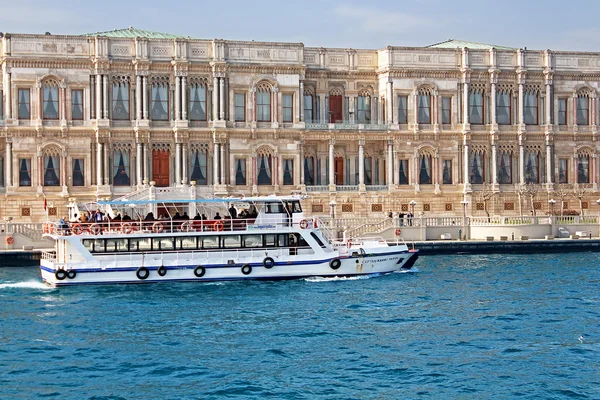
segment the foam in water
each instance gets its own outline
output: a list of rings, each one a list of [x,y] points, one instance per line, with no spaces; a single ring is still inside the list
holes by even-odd
[[[371,275],[360,275],[362,276],[344,277],[313,277],[305,278],[304,280],[308,282],[322,282],[343,281],[348,281],[359,280],[368,279],[372,277]]]
[[[24,282],[8,282],[0,284],[0,289],[14,289],[12,288],[23,289],[52,290],[53,288],[39,281],[28,281]]]

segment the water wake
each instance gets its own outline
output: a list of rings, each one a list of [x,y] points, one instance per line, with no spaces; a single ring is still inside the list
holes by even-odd
[[[369,279],[377,275],[360,275],[362,276],[342,277],[311,277],[303,279],[307,282],[322,282],[343,281],[349,281],[360,280]]]
[[[0,289],[27,289],[48,290],[52,290],[53,288],[39,281],[27,281],[25,282],[8,282],[0,284]]]

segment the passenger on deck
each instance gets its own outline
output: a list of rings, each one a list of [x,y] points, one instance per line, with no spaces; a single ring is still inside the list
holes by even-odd
[[[218,212],[217,212],[214,218],[214,220],[221,220],[222,218]]]
[[[203,215],[202,213],[201,220],[207,220],[207,217],[204,213]]]
[[[236,219],[237,217],[237,212],[236,208],[232,205],[231,206],[229,209],[229,213],[232,219]]]
[[[188,212],[184,212],[183,216],[181,216],[181,219],[184,220],[189,220],[190,218],[188,214],[186,213]]]
[[[182,219],[180,214],[178,213],[180,212],[176,212],[176,213],[173,218],[173,220],[180,220]]]
[[[195,217],[192,219],[196,220],[200,220],[202,219],[199,213],[197,213]]]
[[[246,209],[244,209],[240,212],[239,217],[239,218],[244,219],[248,218],[248,213]]]
[[[96,223],[102,223],[103,219],[103,215],[99,208],[97,209],[94,216],[94,219]]]
[[[124,215],[122,219],[124,221],[130,221],[131,219],[131,217],[126,213],[124,213]]]
[[[63,217],[59,220],[58,227],[62,234],[67,235],[70,233],[69,230],[69,225],[66,217]]]
[[[146,221],[153,221],[155,218],[153,212],[149,212],[144,219]]]

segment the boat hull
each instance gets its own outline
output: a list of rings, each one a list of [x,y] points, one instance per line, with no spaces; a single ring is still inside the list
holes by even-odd
[[[383,274],[403,269],[410,269],[418,257],[418,252],[405,249],[396,249],[389,247],[385,249],[367,249],[361,254],[343,257],[334,256],[316,260],[276,260],[271,268],[267,268],[262,261],[236,264],[211,263],[179,265],[134,265],[130,264],[101,267],[76,267],[57,273],[57,269],[51,260],[41,260],[41,276],[45,283],[52,286],[61,286],[87,284],[152,283],[174,281],[200,281],[204,282],[253,279],[264,280],[278,280],[311,277],[333,277]]]

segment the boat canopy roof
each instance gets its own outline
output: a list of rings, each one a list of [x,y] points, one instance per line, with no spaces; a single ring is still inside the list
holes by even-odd
[[[157,200],[113,200],[99,201],[95,203],[99,205],[122,206],[131,206],[155,204],[178,204],[201,203],[252,203],[266,203],[292,201],[299,201],[308,198],[308,196],[262,196],[258,197],[236,197],[191,199],[177,199],[169,200],[165,199]]]

